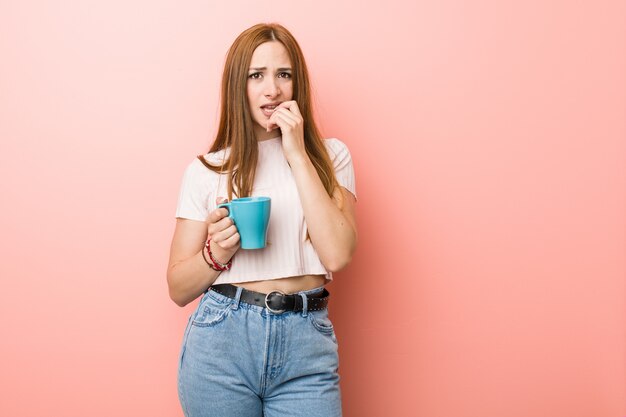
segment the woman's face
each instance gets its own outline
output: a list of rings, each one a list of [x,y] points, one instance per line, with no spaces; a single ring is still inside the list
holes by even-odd
[[[253,53],[247,79],[247,93],[250,110],[254,124],[254,134],[259,141],[280,136],[280,129],[275,126],[270,132],[266,131],[269,118],[273,110],[261,107],[270,104],[276,105],[292,99],[293,89],[291,63],[285,47],[279,41],[270,41],[259,45]]]

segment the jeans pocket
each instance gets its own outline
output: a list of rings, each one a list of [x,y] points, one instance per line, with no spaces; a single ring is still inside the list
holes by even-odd
[[[326,334],[332,335],[334,332],[334,327],[329,317],[327,308],[320,310],[308,310],[307,314],[311,322],[316,329],[320,332]]]
[[[192,326],[203,327],[208,327],[216,325],[226,318],[231,310],[231,304],[229,301],[225,301],[212,296],[213,295],[209,292],[204,297],[198,307],[198,311],[193,320],[192,321]]]

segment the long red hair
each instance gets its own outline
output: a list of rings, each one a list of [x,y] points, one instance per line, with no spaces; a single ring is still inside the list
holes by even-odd
[[[240,34],[229,49],[225,63],[221,87],[221,107],[219,127],[214,141],[209,152],[216,152],[230,148],[229,154],[222,165],[204,164],[216,173],[229,173],[228,198],[251,196],[258,157],[258,150],[247,95],[248,72],[253,52],[260,44],[271,41],[278,41],[286,48],[292,65],[293,95],[292,100],[296,101],[304,121],[304,138],[306,151],[316,170],[327,192],[331,198],[338,185],[334,172],[333,166],[313,116],[309,76],[303,54],[297,42],[291,33],[281,25],[276,23],[254,25]]]

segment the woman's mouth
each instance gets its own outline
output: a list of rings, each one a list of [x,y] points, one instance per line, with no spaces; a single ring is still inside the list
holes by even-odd
[[[266,117],[270,117],[273,113],[278,105],[280,105],[280,102],[276,102],[272,103],[268,103],[260,107],[263,113]]]
[[[271,107],[267,106],[269,107],[263,107],[261,108],[263,113],[266,117],[270,117],[273,113],[275,110],[275,106]]]

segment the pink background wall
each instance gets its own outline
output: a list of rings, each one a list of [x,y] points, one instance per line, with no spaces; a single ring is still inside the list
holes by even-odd
[[[165,272],[182,170],[196,154],[206,151],[216,129],[219,84],[225,51],[240,31],[260,21],[277,21],[288,27],[302,44],[313,78],[320,122],[327,137],[340,137],[352,150],[357,176],[360,245],[352,266],[335,276],[331,309],[339,341],[345,416],[496,417],[610,417],[626,415],[624,282],[626,261],[626,7],[624,1],[382,1],[251,2],[245,1],[70,1],[62,2],[0,1],[0,182],[1,186],[0,407],[1,416],[182,416],[176,392],[176,363],[184,326],[197,301],[181,309],[168,298]]]

